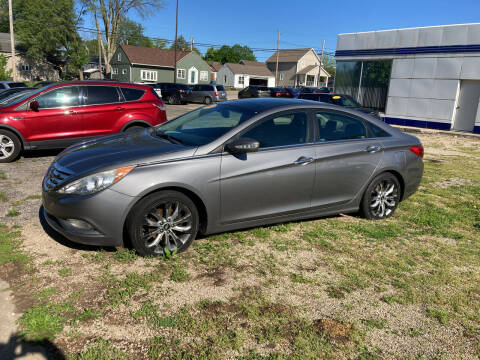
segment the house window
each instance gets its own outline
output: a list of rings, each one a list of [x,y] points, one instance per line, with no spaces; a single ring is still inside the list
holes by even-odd
[[[228,83],[227,82],[227,77],[225,74],[224,79],[224,84]]]
[[[238,81],[239,85],[242,85],[243,87],[244,83],[244,76],[242,75],[238,77]]]
[[[122,69],[122,73],[123,75],[127,74],[127,69]]]
[[[208,81],[208,71],[200,71],[200,81]]]
[[[285,74],[281,73],[279,75],[279,80],[282,81],[284,80],[284,75]]]
[[[186,77],[186,70],[184,69],[177,69],[177,79],[185,79]]]
[[[118,73],[118,68],[112,68],[112,73],[113,75],[117,75]]]
[[[20,70],[23,71],[30,71],[31,69],[30,65],[25,64],[21,64],[23,65],[20,65]]]
[[[117,61],[121,61],[121,53],[118,53],[117,56]]]
[[[148,81],[157,81],[157,73],[156,71],[146,70],[142,70],[141,73],[141,80]]]

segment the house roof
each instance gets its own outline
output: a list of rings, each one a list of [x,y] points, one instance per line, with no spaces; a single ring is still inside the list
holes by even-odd
[[[240,60],[239,63],[240,64],[251,66],[265,66],[265,63],[261,62],[254,61],[248,60]]]
[[[210,61],[209,63],[208,61],[208,64],[213,72],[218,72],[218,71],[222,66],[222,64],[218,62],[214,62]]]
[[[131,45],[122,44],[120,47],[126,55],[129,61],[133,64],[139,64],[157,66],[170,67],[174,67],[174,50],[163,49],[143,47]],[[190,51],[177,51],[177,63],[183,58],[191,53]]]
[[[297,72],[297,74],[306,74],[312,70],[320,66],[318,65],[309,65]]]
[[[308,51],[313,50],[310,48],[302,48],[300,49],[280,49],[279,52],[279,62],[296,62],[305,55]],[[266,60],[267,64],[269,62],[276,62],[277,56],[277,52],[275,52],[271,57]]]
[[[234,74],[244,74],[248,75],[261,76],[272,77],[274,76],[271,72],[265,65],[261,66],[257,65],[248,65],[238,64],[228,63],[224,66],[228,66]]]

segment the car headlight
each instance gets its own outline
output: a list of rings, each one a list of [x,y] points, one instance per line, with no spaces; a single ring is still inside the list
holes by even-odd
[[[64,194],[71,194],[86,195],[95,193],[100,191],[104,189],[117,182],[127,175],[135,166],[130,166],[107,171],[96,173],[82,178],[68,184],[59,189],[58,192]]]

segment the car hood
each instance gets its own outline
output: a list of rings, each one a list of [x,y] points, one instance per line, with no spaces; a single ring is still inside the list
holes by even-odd
[[[69,147],[59,154],[55,160],[55,164],[77,175],[81,174],[94,172],[96,170],[106,170],[131,165],[146,164],[157,161],[167,160],[173,158],[193,156],[197,147],[190,147],[174,144],[153,135],[153,128],[139,131],[124,133],[100,137],[78,143]]]

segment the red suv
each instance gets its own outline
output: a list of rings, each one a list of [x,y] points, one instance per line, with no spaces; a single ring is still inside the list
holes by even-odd
[[[166,121],[166,116],[164,103],[153,88],[149,86],[115,82],[95,81],[81,81],[50,85],[15,99],[0,108],[0,162],[9,162],[15,160],[22,150],[63,148],[89,137],[109,134],[157,125]]]

